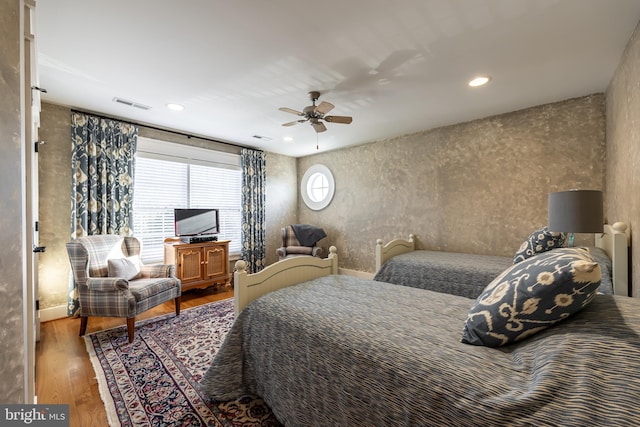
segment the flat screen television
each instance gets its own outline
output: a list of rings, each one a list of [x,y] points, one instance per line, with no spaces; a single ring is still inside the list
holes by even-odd
[[[181,209],[175,208],[174,213],[175,235],[180,237],[189,236],[214,235],[220,233],[219,224],[219,216],[218,209],[192,208],[194,209]]]

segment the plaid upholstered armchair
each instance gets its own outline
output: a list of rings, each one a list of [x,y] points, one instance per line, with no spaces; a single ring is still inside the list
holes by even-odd
[[[181,282],[175,275],[175,266],[159,264],[155,265],[143,265],[140,260],[140,243],[136,238],[113,235],[95,235],[78,238],[66,244],[79,300],[79,314],[81,319],[80,336],[85,335],[88,316],[113,317],[126,318],[129,342],[133,342],[134,337],[135,317],[139,314],[168,300],[174,299],[176,315],[180,315],[181,293]]]
[[[317,245],[317,242],[326,236],[324,229],[305,224],[293,224],[282,228],[282,247],[277,249],[277,254],[280,260],[291,257],[298,256],[309,256],[322,257],[323,249]]]

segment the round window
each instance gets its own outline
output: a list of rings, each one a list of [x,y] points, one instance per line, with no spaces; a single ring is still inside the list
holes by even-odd
[[[335,191],[335,184],[333,176],[330,170],[324,165],[317,164],[310,167],[305,173],[302,179],[301,186],[301,195],[306,205],[313,210],[320,210],[328,206],[332,199]]]

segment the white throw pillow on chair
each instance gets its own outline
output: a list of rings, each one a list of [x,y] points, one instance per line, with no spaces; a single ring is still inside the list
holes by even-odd
[[[129,257],[108,259],[108,277],[116,277],[123,278],[126,280],[131,280],[136,278],[140,272],[140,259],[138,255]]]

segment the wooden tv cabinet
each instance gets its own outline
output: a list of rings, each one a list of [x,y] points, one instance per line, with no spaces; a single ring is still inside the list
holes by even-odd
[[[182,281],[182,291],[197,288],[203,289],[213,285],[226,285],[230,284],[229,265],[229,240],[224,240],[194,243],[185,243],[176,238],[167,238],[164,245],[164,264],[176,264],[176,276]]]

